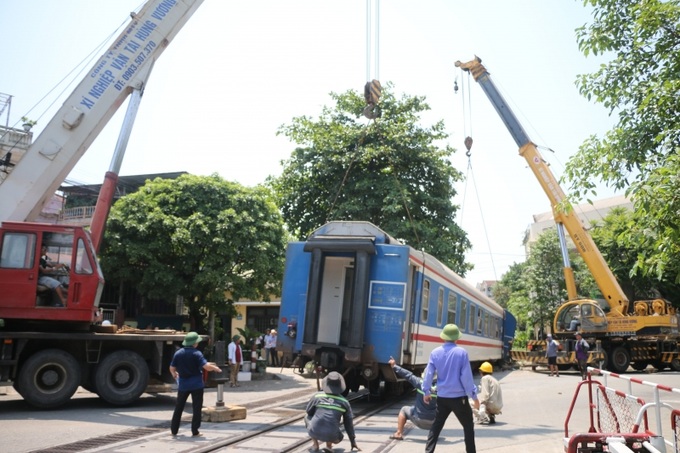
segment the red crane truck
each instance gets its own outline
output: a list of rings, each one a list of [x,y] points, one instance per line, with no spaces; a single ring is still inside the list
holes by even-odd
[[[33,223],[43,207],[126,98],[132,94],[119,145],[124,149],[134,115],[143,89],[154,62],[200,5],[203,0],[149,0],[138,13],[131,13],[131,20],[114,42],[98,60],[19,161],[7,167],[0,184],[0,285],[3,289],[0,298],[0,385],[14,387],[29,404],[41,408],[53,408],[65,404],[80,386],[97,394],[108,403],[122,405],[135,402],[147,388],[151,378],[170,383],[172,379],[167,370],[172,355],[183,339],[182,333],[120,333],[97,326],[101,314],[99,305],[104,279],[96,257],[112,196],[100,196],[92,225],[92,234],[82,227],[37,223]],[[41,246],[47,246],[49,255],[59,261],[62,281],[65,303],[49,287],[39,284],[41,261],[46,259],[41,252]],[[117,175],[109,170],[102,191],[109,194],[116,183]]]

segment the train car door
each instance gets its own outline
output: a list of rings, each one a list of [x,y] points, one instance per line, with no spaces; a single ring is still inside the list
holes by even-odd
[[[342,323],[337,321],[343,319],[344,307],[352,289],[354,272],[353,259],[349,257],[326,257],[324,266],[319,307],[319,317],[317,337],[317,342],[338,345],[340,341]]]
[[[403,354],[402,363],[412,363],[411,360],[413,352],[413,334],[415,322],[415,310],[417,294],[417,277],[418,269],[415,265],[410,265],[407,286],[407,297],[405,307],[405,314],[404,331],[402,339],[402,350]]]

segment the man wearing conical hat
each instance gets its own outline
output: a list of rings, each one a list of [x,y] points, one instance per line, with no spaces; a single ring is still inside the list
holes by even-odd
[[[468,354],[466,350],[456,344],[461,334],[456,324],[447,324],[440,334],[440,338],[444,340],[444,344],[434,349],[431,354],[426,368],[423,383],[424,401],[427,405],[431,399],[432,382],[436,372],[437,378],[437,404],[436,415],[428,436],[425,452],[429,453],[434,452],[439,436],[450,413],[453,412],[463,427],[466,450],[466,453],[476,453],[473,412],[470,403],[471,398],[475,409],[479,409],[479,401],[477,397],[477,388],[474,382]]]

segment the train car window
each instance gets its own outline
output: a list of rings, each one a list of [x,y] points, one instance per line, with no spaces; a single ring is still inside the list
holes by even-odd
[[[478,309],[477,314],[477,334],[481,335],[483,332],[483,321],[482,310],[480,309]]]
[[[421,304],[421,323],[427,323],[429,315],[429,308],[430,286],[430,281],[426,279],[423,283],[423,290]]]
[[[461,305],[460,322],[459,329],[462,331],[466,331],[467,321],[467,305],[468,305],[466,300],[462,299],[461,301]]]
[[[501,320],[500,318],[496,318],[495,321],[495,337],[496,339],[500,339],[501,337]]]
[[[456,319],[457,299],[456,294],[452,292],[449,292],[448,299],[448,305],[447,324],[456,324]]]
[[[469,320],[468,327],[470,332],[473,333],[475,332],[476,310],[477,307],[471,303],[470,302],[469,309]]]
[[[484,335],[488,337],[490,337],[490,330],[489,317],[489,313],[485,311],[484,314]]]
[[[442,324],[444,309],[444,288],[440,286],[438,293],[437,315],[437,325],[439,326],[443,325]]]

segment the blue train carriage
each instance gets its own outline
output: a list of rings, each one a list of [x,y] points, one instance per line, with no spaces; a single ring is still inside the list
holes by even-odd
[[[399,363],[417,373],[422,372],[432,349],[441,344],[439,333],[445,323],[462,321],[463,331],[472,333],[462,338],[473,360],[494,360],[503,357],[503,319],[507,318],[502,308],[467,283],[433,257],[403,244],[369,222],[329,222],[319,228],[304,242],[289,243],[287,250],[279,325],[278,347],[287,362],[301,367],[310,360],[327,371],[335,370],[344,374],[349,389],[355,391],[364,386],[374,391],[401,392],[402,386],[387,363],[391,356]],[[472,321],[467,329],[468,316]],[[507,335],[514,336],[514,328]]]
[[[416,305],[419,311],[413,321],[419,330],[414,335],[416,350],[416,364],[425,366],[432,350],[442,344],[439,335],[443,326],[449,323],[456,323],[462,334],[457,344],[467,349],[474,372],[483,361],[510,360],[510,351],[516,328],[516,320],[514,316],[486,295],[429,254],[417,251],[412,260],[420,265],[418,275],[420,304]]]

